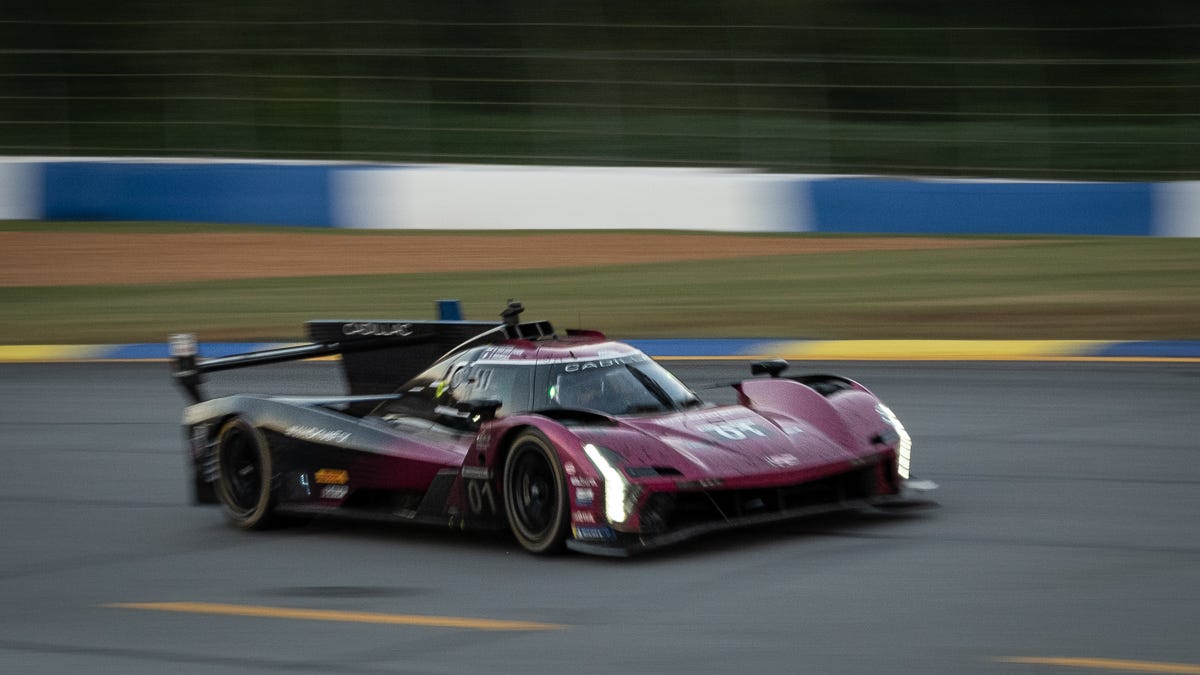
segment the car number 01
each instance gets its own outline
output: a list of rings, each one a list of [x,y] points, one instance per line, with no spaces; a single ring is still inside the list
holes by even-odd
[[[744,440],[751,435],[762,437],[769,436],[751,420],[735,420],[718,423],[704,424],[697,427],[699,431],[706,432],[728,440]]]
[[[484,512],[485,502],[487,507],[487,512],[492,514],[496,513],[496,504],[492,487],[490,482],[482,480],[472,480],[467,482],[467,490],[468,504],[473,514],[480,514]]]

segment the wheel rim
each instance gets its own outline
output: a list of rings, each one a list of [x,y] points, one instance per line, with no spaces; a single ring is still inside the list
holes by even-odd
[[[232,506],[246,512],[251,511],[256,507],[260,497],[262,470],[261,458],[254,442],[242,430],[234,428],[229,431],[222,447],[222,466],[228,469],[222,472],[227,483],[228,493]]]
[[[540,540],[552,529],[556,521],[559,498],[555,475],[547,459],[535,446],[523,446],[515,460],[511,477],[514,481],[512,495],[512,503],[518,526],[531,539]]]

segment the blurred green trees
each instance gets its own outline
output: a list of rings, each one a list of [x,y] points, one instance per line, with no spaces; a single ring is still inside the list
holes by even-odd
[[[508,0],[462,2],[266,0],[183,2],[141,0],[118,3],[7,1],[0,9],[0,153],[10,155],[242,157],[420,162],[475,162],[743,167],[771,171],[1166,180],[1200,176],[1200,5],[1188,0],[1129,2],[956,2],[924,0],[761,0],[672,2]]]

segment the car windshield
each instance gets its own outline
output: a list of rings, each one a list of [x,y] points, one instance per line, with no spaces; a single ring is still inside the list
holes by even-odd
[[[548,370],[547,386],[541,391],[543,407],[592,410],[614,415],[673,411],[699,405],[700,401],[690,390],[666,370],[643,354],[628,354],[617,357],[593,359],[545,366]]]

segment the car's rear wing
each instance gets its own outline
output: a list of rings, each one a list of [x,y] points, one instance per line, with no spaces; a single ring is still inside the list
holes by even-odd
[[[172,376],[192,401],[205,400],[201,388],[204,374],[239,368],[301,360],[340,354],[344,376],[350,395],[389,394],[443,356],[474,346],[517,338],[532,339],[553,336],[553,329],[549,322],[518,323],[521,307],[515,303],[503,314],[504,322],[442,321],[319,320],[305,323],[310,343],[208,359],[199,358],[195,336],[191,334],[171,335]]]

